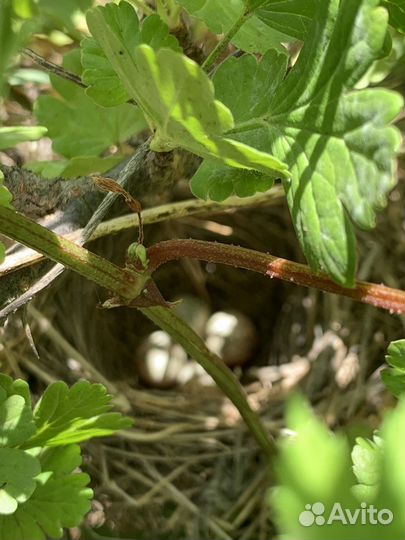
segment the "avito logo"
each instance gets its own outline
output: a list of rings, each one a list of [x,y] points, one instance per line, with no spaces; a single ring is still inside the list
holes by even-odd
[[[360,508],[353,509],[343,508],[340,503],[336,502],[327,516],[325,514],[325,507],[323,503],[319,502],[305,505],[305,510],[301,512],[298,519],[301,525],[308,527],[314,525],[320,526],[324,525],[328,525],[339,522],[344,525],[364,524],[378,525],[387,525],[391,523],[393,519],[393,512],[386,508],[380,509],[375,508],[372,504],[368,505],[364,502],[360,503]]]

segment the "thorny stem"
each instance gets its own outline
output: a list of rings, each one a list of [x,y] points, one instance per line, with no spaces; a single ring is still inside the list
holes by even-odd
[[[389,311],[393,313],[405,313],[405,291],[391,288],[385,286],[356,280],[355,288],[346,288],[339,285],[334,282],[324,274],[318,274],[312,271],[308,266],[277,257],[241,247],[211,242],[181,239],[164,241],[151,246],[148,250],[149,266],[149,271],[153,272],[162,264],[185,257],[233,266],[246,269],[289,282],[348,297],[354,300],[372,305]]]
[[[213,50],[205,60],[201,66],[205,72],[209,72],[211,68],[217,61],[228,46],[230,42],[235,35],[238,31],[251,15],[253,13],[247,12],[244,10],[235,22],[224,35]]]
[[[150,277],[149,273],[140,274],[125,268],[121,268],[39,225],[12,209],[0,206],[0,232],[13,239],[25,245],[41,252],[53,260],[75,271],[90,280],[108,289],[124,301],[114,305],[124,305],[137,298],[144,291],[145,285]],[[144,314],[178,341],[191,356],[197,360],[234,404],[237,408],[248,427],[268,458],[274,454],[275,448],[270,440],[258,414],[252,410],[241,387],[232,372],[218,357],[208,350],[203,341],[186,323],[167,307],[154,306],[139,308]]]

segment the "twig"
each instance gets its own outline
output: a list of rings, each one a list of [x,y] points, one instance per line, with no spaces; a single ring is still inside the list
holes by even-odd
[[[47,60],[32,50],[28,48],[24,48],[22,51],[24,55],[25,55],[32,59],[36,63],[47,71],[67,80],[85,89],[88,88],[86,84],[82,82],[81,78],[77,75],[69,71],[54,63]]]
[[[405,291],[362,281],[357,281],[354,288],[346,288],[337,284],[324,274],[318,274],[312,271],[308,266],[245,248],[217,243],[202,241],[181,239],[183,240],[169,240],[155,244],[148,249],[149,265],[149,271],[153,272],[162,264],[185,257],[233,266],[246,269],[289,282],[348,297],[354,300],[387,310],[393,313],[405,313]]]
[[[21,51],[24,55],[30,58],[37,64],[47,71],[67,80],[79,86],[84,89],[87,89],[88,87],[81,79],[81,77],[50,61],[46,59],[31,49],[25,48]],[[131,104],[136,105],[135,101],[132,98],[126,101]]]

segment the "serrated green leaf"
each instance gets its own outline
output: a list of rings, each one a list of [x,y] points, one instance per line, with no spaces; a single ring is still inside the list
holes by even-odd
[[[204,22],[211,31],[216,34],[223,34],[227,32],[237,20],[244,10],[244,4],[243,0],[228,0],[225,2],[221,0],[177,0],[177,3],[184,7],[189,14]],[[255,53],[263,53],[272,48],[277,48],[281,49],[280,43],[290,40],[288,36],[271,27],[263,22],[257,17],[253,15],[246,21],[238,32],[234,36],[231,41],[235,46],[245,51]]]
[[[37,432],[25,443],[24,447],[29,448],[39,446],[56,446],[80,442],[91,438],[111,435],[116,431],[131,426],[131,421],[117,413],[108,412],[111,408],[111,397],[103,386],[99,384],[92,384],[87,381],[79,381],[70,388],[64,383],[60,381],[49,386],[34,409],[34,416]]]
[[[383,381],[386,386],[394,396],[399,397],[405,393],[405,340],[399,340],[391,343],[388,348],[388,353],[386,356],[386,361],[390,367],[382,371],[381,376]]]
[[[36,487],[35,477],[40,473],[41,469],[39,460],[23,451],[12,448],[0,448],[0,515],[7,515],[15,512],[19,504],[26,502],[31,496]]]
[[[42,472],[36,476],[37,485],[35,490],[27,501],[19,505],[17,509],[11,516],[0,516],[0,538],[4,539],[19,540],[24,538],[43,540],[49,537],[58,538],[62,536],[64,527],[76,527],[90,508],[90,501],[92,497],[92,490],[87,487],[90,479],[87,474],[73,472],[81,463],[80,449],[76,444],[59,448],[37,449],[31,452],[39,461]]]
[[[86,92],[96,103],[108,107],[121,104],[129,100],[129,95],[95,38],[85,38],[81,43],[81,59],[84,70],[82,78],[84,83],[88,85]],[[140,43],[146,43],[156,50],[163,47],[167,47],[179,52],[182,50],[175,37],[170,34],[167,26],[158,15],[152,15],[148,17],[140,24],[136,13],[132,6],[126,2],[122,2],[117,10],[110,9],[106,15],[112,16],[109,20],[123,37],[128,48],[133,51]]]
[[[46,135],[47,131],[47,128],[43,126],[15,126],[11,127],[0,127],[0,150],[11,148],[20,142],[37,140]]]
[[[405,32],[405,5],[403,0],[382,0],[381,5],[387,9],[389,14],[389,21],[390,25],[398,31],[404,34]]]
[[[10,395],[8,398],[6,392],[2,387],[0,394],[0,447],[12,447],[23,444],[28,438],[32,436],[35,431],[35,426],[31,409],[22,395]]]
[[[400,133],[389,125],[396,117],[402,108],[402,99],[398,94],[381,89],[350,91],[376,58],[380,57],[386,34],[387,19],[385,10],[378,7],[378,0],[318,0],[316,23],[306,42],[296,63],[287,76],[275,90],[266,86],[257,68],[243,58],[225,61],[218,70],[217,94],[237,117],[243,104],[236,105],[230,91],[230,103],[226,94],[232,80],[241,78],[240,69],[244,69],[243,80],[255,77],[256,96],[266,96],[268,107],[266,114],[237,123],[232,130],[232,136],[261,150],[270,152],[289,165],[292,176],[291,181],[285,178],[284,185],[294,225],[308,261],[313,270],[328,272],[335,281],[347,286],[353,286],[355,269],[355,237],[349,217],[357,226],[370,229],[375,223],[376,211],[385,205],[387,194],[394,184],[394,170],[395,156],[400,144]]]
[[[58,80],[52,76],[52,83],[56,90],[63,96],[64,100],[50,96],[40,96],[35,105],[34,112],[36,116],[48,129],[48,135],[53,141],[54,150],[70,160],[64,164],[58,163],[48,168],[48,172],[54,171],[67,177],[77,176],[87,174],[93,157],[95,168],[92,172],[105,172],[100,170],[100,166],[108,166],[111,162],[102,160],[101,154],[113,145],[119,145],[126,141],[129,137],[137,134],[145,128],[145,123],[142,112],[136,107],[130,104],[124,104],[108,109],[97,105],[85,93],[81,88],[68,81]],[[64,56],[64,67],[70,71],[80,75],[80,50],[75,50]],[[113,157],[115,164],[118,157],[124,159],[124,155],[118,154]]]
[[[214,98],[213,86],[209,78],[197,64],[188,58],[169,49],[161,49],[156,53],[150,46],[142,44],[133,51],[129,50],[126,43],[111,23],[112,14],[119,12],[120,6],[110,4],[105,7],[98,7],[88,12],[87,21],[92,34],[99,43],[128,92],[136,101],[154,127],[156,133],[150,147],[156,151],[168,151],[179,146],[203,157],[207,157],[238,168],[254,169],[270,175],[277,171],[282,175],[288,174],[284,164],[270,155],[226,137],[222,134],[233,127],[232,113],[225,106]]]
[[[373,502],[377,495],[381,477],[381,463],[383,452],[383,444],[381,438],[375,436],[373,441],[362,438],[356,438],[356,444],[352,451],[353,471],[359,484],[353,487],[353,491],[359,501]]]
[[[225,102],[233,112],[235,123],[241,123],[253,118],[259,117],[267,112],[272,95],[285,76],[288,58],[285,54],[273,50],[267,52],[259,64],[252,55],[245,55],[239,59],[232,57],[215,73],[214,80],[217,98]],[[238,171],[206,159],[191,180],[191,188],[194,195],[200,198],[221,201],[233,195],[244,197],[253,195],[257,192],[264,192],[271,188],[274,182],[274,178],[255,171]]]

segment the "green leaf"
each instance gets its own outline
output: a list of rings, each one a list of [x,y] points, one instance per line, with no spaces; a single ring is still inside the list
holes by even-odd
[[[4,176],[1,170],[0,173],[0,205],[3,206],[9,207],[12,199],[12,195],[3,183],[4,181]]]
[[[0,373],[0,395],[4,395],[7,397],[14,395],[18,395],[23,397],[27,405],[27,406],[31,408],[31,398],[29,386],[27,382],[21,379],[15,379],[15,380],[8,376]]]
[[[17,394],[8,396],[5,388],[0,388],[0,447],[13,447],[24,443],[35,431],[35,426],[31,409],[23,396]]]
[[[84,83],[88,85],[86,92],[96,103],[106,107],[118,105],[129,100],[129,95],[96,39],[90,37],[81,41],[81,61],[84,69],[82,78]],[[111,9],[111,17],[110,22],[116,26],[117,30],[124,39],[128,49],[134,51],[139,44],[146,43],[156,50],[165,46],[181,53],[181,49],[174,36],[170,35],[168,28],[158,15],[153,15],[146,18],[140,26],[136,13],[132,6],[126,2],[122,2],[117,10]]]
[[[32,456],[21,450],[8,448],[0,448],[0,515],[5,515],[14,513],[20,503],[24,503],[30,498],[36,487],[36,482],[34,478],[40,473],[41,469],[39,460]]]
[[[394,176],[395,155],[400,145],[400,133],[390,125],[402,108],[402,98],[396,93],[380,89],[353,91],[353,87],[366,71],[374,60],[380,57],[387,29],[386,11],[377,6],[379,0],[317,0],[317,18],[297,61],[289,73],[277,87],[267,82],[258,68],[244,58],[226,60],[219,68],[215,78],[217,95],[232,111],[235,116],[247,119],[237,122],[231,136],[242,142],[251,144],[260,150],[270,152],[288,164],[292,177],[283,181],[294,225],[308,261],[313,270],[326,272],[336,281],[346,286],[353,286],[356,263],[355,238],[351,221],[361,228],[371,228],[375,225],[376,211],[385,205],[387,194],[395,183]],[[266,112],[250,119],[241,112],[243,101],[235,101],[232,80],[251,79],[256,96],[264,96],[259,102],[267,107]],[[202,171],[198,183],[203,184]],[[210,182],[211,172],[207,179],[207,186]]]
[[[107,412],[111,409],[111,397],[103,386],[99,384],[92,384],[87,381],[79,381],[70,388],[63,382],[54,383],[47,388],[34,410],[34,417],[37,430],[34,436],[25,443],[25,448],[40,446],[56,446],[80,442],[95,437],[109,436],[116,431],[130,426],[131,422],[128,418],[124,418],[118,413]]]
[[[73,472],[81,463],[80,448],[76,445],[64,446],[66,447],[29,451],[40,463],[42,472],[36,476],[37,485],[35,490],[27,501],[18,505],[17,509],[13,514],[6,516],[0,516],[0,538],[15,540],[24,538],[43,540],[49,537],[58,538],[62,537],[64,527],[74,527],[78,525],[90,508],[90,503],[93,493],[87,486],[90,480],[87,474]]]
[[[394,396],[399,397],[405,393],[405,340],[399,340],[391,343],[388,348],[388,353],[386,357],[386,361],[390,367],[382,371],[381,376],[384,383],[389,390]]]
[[[47,128],[43,126],[15,126],[11,127],[0,127],[0,150],[11,148],[20,142],[37,140],[46,135],[47,131]]]
[[[252,196],[258,192],[264,192],[270,189],[274,183],[274,177],[260,173],[256,171],[249,171],[227,167],[207,159],[202,164],[192,179],[191,188],[194,195],[202,199],[209,199],[217,201],[223,201],[229,197],[235,195],[242,198]]]
[[[232,57],[224,65],[219,68],[214,77],[217,98],[227,103],[228,107],[232,110],[235,122],[241,123],[260,116],[267,112],[272,95],[285,76],[288,58],[285,54],[273,50],[267,52],[259,64],[252,55],[244,55],[239,59]],[[191,182],[191,188],[194,195],[200,198],[221,201],[233,195],[244,197],[253,195],[257,192],[263,192],[271,188],[274,182],[274,178],[254,171],[238,171],[206,159],[199,168]]]
[[[289,36],[302,40],[306,38],[312,27],[312,20],[316,14],[318,7],[318,0],[272,0],[267,2],[255,12],[256,16],[262,21],[271,27]]]
[[[225,106],[214,98],[213,86],[209,78],[196,63],[184,56],[169,49],[161,49],[156,53],[150,46],[143,44],[137,47],[134,52],[129,49],[119,30],[112,23],[124,2],[118,6],[111,4],[90,10],[87,15],[88,26],[116,71],[129,94],[134,98],[154,127],[156,133],[150,147],[156,151],[168,151],[179,146],[203,157],[213,158],[228,165],[239,168],[254,169],[272,176],[277,170],[281,175],[288,174],[283,163],[268,154],[223,136],[224,131],[232,129],[233,121],[232,114]]]
[[[387,508],[392,511],[394,518],[392,526],[386,528],[387,530],[379,537],[384,539],[395,540],[401,538],[405,538],[405,462],[403,452],[403,442],[405,439],[405,400],[402,396],[395,409],[387,413],[384,419],[380,432],[381,437],[384,442],[382,461],[381,483],[379,493],[375,504],[381,508]]]
[[[359,484],[353,487],[353,492],[359,501],[373,502],[377,495],[381,477],[381,466],[383,451],[383,442],[380,437],[374,436],[373,441],[362,438],[356,438],[356,444],[352,451],[353,471],[357,479]]]
[[[405,33],[405,5],[403,0],[382,0],[381,5],[387,9],[389,14],[389,22],[391,26],[401,33]]]
[[[28,21],[22,22],[16,21],[13,12],[13,4],[12,0],[1,0],[0,5],[0,97],[5,94],[5,83],[8,77],[9,71],[12,66],[15,57],[20,49],[32,34],[36,23],[33,21]]]
[[[43,30],[55,30],[55,28],[66,31],[74,38],[80,39],[81,34],[77,29],[77,17],[91,7],[93,3],[93,0],[65,0],[61,1],[49,0],[37,0],[37,14],[42,22]]]
[[[405,400],[401,401],[395,410],[388,413],[384,419],[380,437],[375,437],[373,442],[360,439],[352,454],[355,472],[362,485],[351,488],[352,479],[348,446],[342,436],[333,434],[318,420],[305,401],[296,397],[287,405],[287,425],[294,433],[280,444],[280,452],[274,467],[279,485],[271,494],[271,503],[274,510],[279,537],[288,540],[339,540],[343,538],[354,540],[397,540],[405,537],[405,461],[403,457],[403,441],[405,437]],[[388,512],[392,512],[392,522],[380,522],[380,515],[384,521],[390,517]],[[352,491],[361,498],[357,501]],[[361,489],[368,487],[372,490]]]
[[[52,76],[52,84],[64,99],[57,98],[52,96],[40,96],[35,105],[34,113],[41,123],[48,128],[48,135],[53,141],[54,150],[71,161],[62,165],[55,165],[55,170],[67,177],[83,175],[88,173],[91,159],[95,159],[94,165],[100,173],[100,166],[108,166],[111,162],[101,160],[101,154],[113,145],[120,145],[130,137],[136,135],[145,128],[145,122],[141,111],[136,107],[130,104],[123,104],[119,106],[107,109],[97,105],[87,96],[83,90],[70,82],[58,80]],[[64,56],[64,67],[80,75],[80,51],[76,50]],[[124,159],[124,154],[113,155],[114,161],[118,158]]]
[[[225,2],[222,0],[177,0],[177,3],[184,7],[189,14],[204,22],[213,33],[218,34],[224,34],[230,29],[240,16],[244,9],[244,2],[241,0],[228,0]],[[231,41],[235,46],[245,51],[250,52],[264,53],[271,48],[279,48],[281,51],[281,43],[289,40],[288,36],[280,32],[261,21],[257,16],[254,15],[249,18],[235,35]]]
[[[279,456],[276,461],[275,469],[279,486],[272,492],[271,500],[279,530],[285,538],[297,540],[323,540],[335,538],[347,538],[347,527],[338,521],[326,527],[301,525],[299,519],[307,506],[317,503],[323,505],[322,517],[329,514],[335,502],[340,502],[344,508],[355,508],[357,502],[351,492],[352,478],[350,468],[350,455],[346,440],[331,433],[315,416],[305,401],[301,398],[296,397],[289,402],[287,409],[287,426],[296,433],[289,439],[281,442]]]

